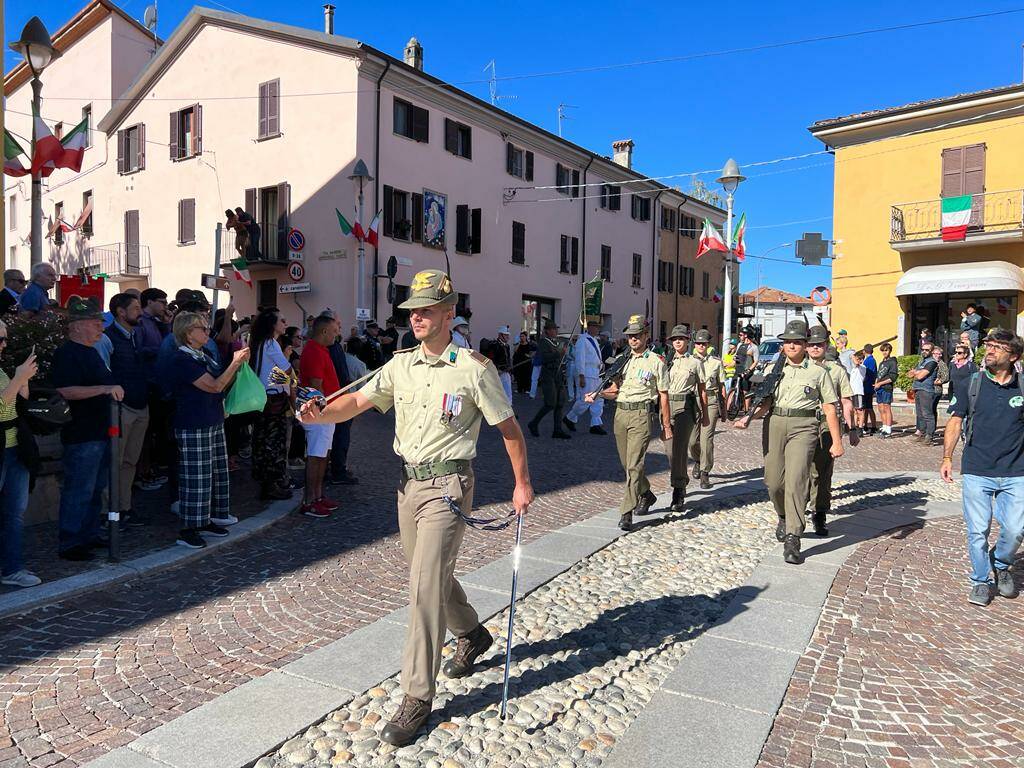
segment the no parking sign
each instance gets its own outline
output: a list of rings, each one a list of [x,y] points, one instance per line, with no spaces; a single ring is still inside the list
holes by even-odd
[[[305,239],[303,234],[298,228],[291,228],[288,233],[287,237],[288,247],[290,251],[301,252],[305,245]]]

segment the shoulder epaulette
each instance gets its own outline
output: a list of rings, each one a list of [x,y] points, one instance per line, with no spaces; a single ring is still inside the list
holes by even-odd
[[[397,354],[409,352],[414,351],[419,348],[418,343],[416,346],[400,349],[395,350],[393,354]]]
[[[469,355],[472,359],[481,365],[486,367],[487,365],[491,363],[491,360],[483,355],[479,352],[474,350],[470,350]]]

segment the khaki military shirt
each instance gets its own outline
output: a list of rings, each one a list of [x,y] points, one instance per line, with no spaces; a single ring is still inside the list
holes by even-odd
[[[694,355],[695,359],[700,360],[700,367],[701,381],[708,393],[718,394],[723,383],[724,379],[724,367],[721,360],[715,357],[701,357]]]
[[[427,358],[421,346],[398,352],[361,391],[382,413],[394,406],[396,417],[394,451],[409,464],[453,460],[470,460],[476,456],[476,446],[482,417],[493,426],[515,415],[493,364],[479,353],[451,343],[442,355],[435,359]]]
[[[695,393],[701,379],[700,368],[700,359],[694,356],[675,356],[669,369],[669,384],[668,391],[670,395],[690,394]]]
[[[632,355],[626,365],[623,374],[617,397],[618,402],[630,403],[650,401],[657,398],[659,392],[667,392],[669,388],[669,380],[668,369],[663,358],[649,350],[640,355]]]
[[[817,409],[822,403],[834,404],[838,399],[831,377],[823,367],[812,363],[811,359],[806,356],[800,364],[786,363],[783,368],[782,378],[776,390],[774,398],[774,407],[788,409],[811,410]]]
[[[817,364],[824,368],[828,373],[832,381],[833,386],[839,398],[853,398],[853,393],[848,372],[841,364],[835,361],[824,361]]]

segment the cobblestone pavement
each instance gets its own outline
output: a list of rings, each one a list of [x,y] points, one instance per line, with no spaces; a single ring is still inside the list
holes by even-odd
[[[511,724],[503,725],[497,718],[503,668],[507,610],[487,623],[497,640],[476,673],[463,680],[441,680],[427,734],[398,751],[378,740],[379,727],[396,710],[402,695],[395,677],[368,691],[257,763],[257,768],[313,767],[334,764],[460,768],[502,766],[558,767],[597,766],[697,638],[733,600],[751,601],[757,597],[737,591],[767,550],[776,548],[770,503],[746,499],[699,502],[685,515],[676,515],[620,539],[576,565],[522,600],[517,610],[510,697]],[[946,496],[951,492],[936,479],[896,484],[885,480],[862,480],[839,488],[837,511],[846,514],[869,505],[888,504],[900,499]]]
[[[1007,768],[1024,766],[1024,719],[1019,708],[1024,692],[1024,620],[1020,603],[998,598],[986,609],[966,603],[969,584],[962,521],[954,517],[865,542],[851,555],[837,575],[812,641],[798,665],[759,761],[760,768],[939,768],[969,766]],[[1024,560],[1021,555],[1016,564],[1018,585]]]
[[[350,465],[362,482],[339,497],[344,507],[332,520],[320,521],[294,516],[247,540],[186,565],[0,620],[0,767],[77,766],[248,681],[355,630],[405,604],[405,565],[398,542],[394,503],[399,461],[391,452],[391,417],[372,413],[360,418],[354,429]],[[622,476],[611,437],[592,436],[583,430],[569,443],[529,438],[531,470],[538,495],[524,537],[525,542],[618,503]],[[840,470],[934,469],[940,450],[913,447],[907,438],[882,441],[873,437],[841,461]],[[478,508],[495,515],[507,509],[513,483],[498,432],[485,427],[476,464]],[[743,433],[726,428],[719,437],[716,476],[729,478],[760,473],[759,429]],[[460,573],[471,570],[509,552],[512,534],[468,532],[460,557]],[[658,440],[647,461],[656,491],[667,487],[667,458]],[[538,404],[517,399],[519,411],[530,417]]]

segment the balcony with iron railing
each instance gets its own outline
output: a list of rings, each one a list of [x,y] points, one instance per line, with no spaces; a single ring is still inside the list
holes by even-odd
[[[79,264],[73,265],[76,269],[87,268],[91,274],[105,274],[109,280],[150,278],[152,270],[149,246],[136,243],[112,243],[98,246],[89,245],[82,251]]]
[[[1012,242],[1021,242],[1024,238],[1024,189],[973,194],[971,215],[965,241],[943,242],[941,235],[941,199],[905,203],[891,206],[891,233],[890,244],[897,251],[908,251],[985,245]]]
[[[269,228],[257,228],[255,239],[250,236],[251,230],[245,231],[240,235],[236,230],[226,228],[221,230],[220,239],[220,256],[222,264],[226,267],[229,262],[243,255],[251,270],[272,267],[278,268],[287,266],[289,261],[287,237],[289,230],[271,227]]]

